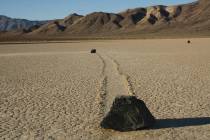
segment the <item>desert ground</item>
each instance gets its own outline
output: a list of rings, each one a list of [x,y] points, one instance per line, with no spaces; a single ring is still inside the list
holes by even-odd
[[[210,39],[207,38],[192,39],[190,44],[186,43],[188,39],[120,40],[75,41],[43,43],[36,42],[27,44],[22,43],[14,44],[0,44],[0,139],[35,140],[98,140],[160,140],[210,140],[210,134]],[[143,100],[157,120],[156,125],[151,129],[128,132],[119,132],[100,128],[100,122],[109,110],[114,99],[117,95],[133,95]],[[94,54],[89,53],[91,48],[96,48],[98,53]]]

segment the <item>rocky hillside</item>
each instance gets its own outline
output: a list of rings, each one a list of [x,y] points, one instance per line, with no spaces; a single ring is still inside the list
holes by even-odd
[[[129,35],[138,36],[140,35],[143,36],[146,34],[150,34],[167,35],[176,35],[178,36],[183,34],[190,35],[194,34],[197,35],[202,34],[206,34],[210,35],[210,0],[199,0],[193,3],[171,6],[166,6],[162,5],[147,7],[143,7],[132,9],[130,9],[117,13],[94,12],[84,16],[76,14],[72,14],[63,19],[51,21],[41,26],[33,26],[27,30],[23,34],[26,36],[54,36],[67,37],[96,36],[94,37],[119,36],[123,35],[125,37]]]
[[[63,35],[81,35],[110,34],[114,34],[133,33],[137,34],[141,32],[153,32],[172,29],[170,30],[178,29],[182,30],[183,28],[189,30],[210,30],[210,0],[200,0],[195,2],[188,4],[172,6],[166,6],[162,5],[154,6],[143,8],[129,9],[125,11],[118,13],[113,13],[95,12],[84,16],[76,14],[69,15],[69,16],[62,20],[54,21],[44,25],[38,29],[28,34]]]
[[[43,24],[47,22],[45,21],[31,21],[24,19],[15,19],[8,17],[0,15],[0,31],[10,31],[19,30],[28,29],[33,26],[43,25]]]

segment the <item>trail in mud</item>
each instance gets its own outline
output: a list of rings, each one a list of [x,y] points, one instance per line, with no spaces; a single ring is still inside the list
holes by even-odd
[[[128,96],[134,96],[135,94],[133,90],[128,76],[122,73],[121,69],[120,71],[120,66],[118,62],[111,57],[107,55],[103,54],[97,54],[98,56],[101,60],[103,64],[102,72],[101,74],[103,78],[102,77],[101,90],[103,92],[99,93],[101,94],[101,99],[103,103],[101,103],[103,106],[102,110],[104,111],[104,115],[108,112],[111,106],[113,101],[114,101],[115,97],[123,95]]]
[[[101,78],[102,76],[101,83],[101,88],[99,93],[100,99],[100,110],[101,118],[102,118],[107,114],[110,109],[115,98],[115,97],[124,95],[127,96],[135,96],[135,94],[131,84],[129,80],[129,76],[125,75],[120,69],[120,66],[118,62],[114,59],[106,54],[99,54],[100,53],[97,54],[101,61],[103,65],[102,67]],[[114,139],[115,133],[110,131],[102,131],[102,134],[101,139]]]

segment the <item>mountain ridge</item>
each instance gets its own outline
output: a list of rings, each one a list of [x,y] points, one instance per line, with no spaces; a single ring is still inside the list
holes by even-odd
[[[25,19],[13,18],[3,15],[0,15],[0,31],[10,31],[19,30],[28,29],[33,26],[38,25],[40,25],[41,27],[41,25],[46,23],[48,21],[41,21],[35,20],[33,21]]]

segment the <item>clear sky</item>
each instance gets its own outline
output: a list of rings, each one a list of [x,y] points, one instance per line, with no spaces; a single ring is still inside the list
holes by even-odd
[[[51,19],[62,18],[72,13],[76,13],[84,15],[93,12],[97,11],[110,12],[119,12],[130,8],[141,7],[149,6],[154,5],[168,5],[186,3],[191,2],[196,0],[0,0],[0,15],[4,15],[16,18],[24,18],[32,20],[44,20]]]

